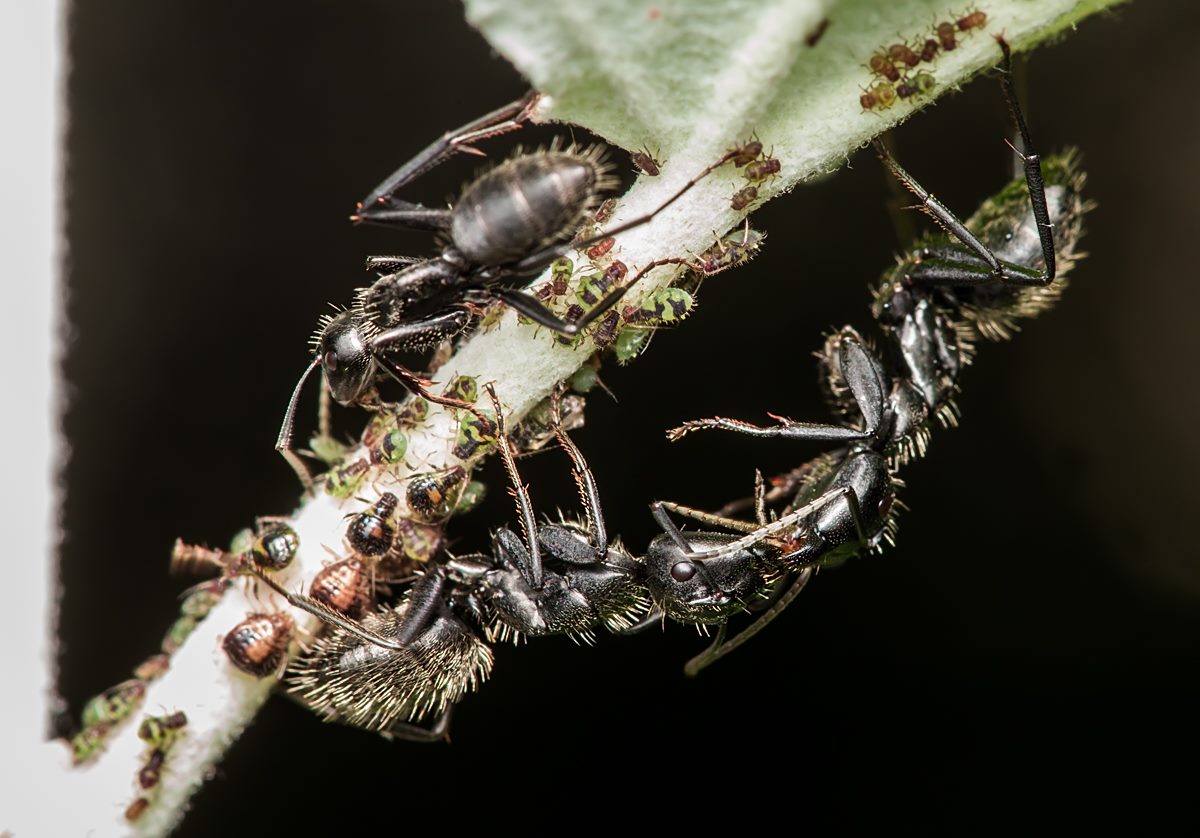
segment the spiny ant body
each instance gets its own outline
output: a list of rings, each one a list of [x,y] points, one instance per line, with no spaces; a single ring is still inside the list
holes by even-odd
[[[1003,53],[1001,85],[1022,142],[1025,174],[991,199],[965,225],[898,165],[880,142],[875,145],[883,161],[947,232],[925,237],[905,261],[885,274],[875,295],[872,312],[888,340],[890,353],[877,352],[849,326],[829,336],[820,355],[823,384],[841,424],[804,423],[782,418],[771,428],[720,418],[691,421],[668,433],[675,440],[693,430],[717,428],[763,437],[836,442],[842,447],[805,464],[778,485],[796,493],[781,519],[766,526],[788,522],[787,530],[774,536],[783,539],[783,552],[773,562],[794,575],[892,539],[897,467],[924,453],[933,419],[952,425],[957,416],[953,401],[963,368],[970,363],[975,339],[1006,339],[1015,329],[1017,320],[1037,314],[1056,301],[1062,285],[1050,284],[1075,258],[1085,204],[1079,194],[1083,179],[1070,153],[1042,162],[1033,147],[1011,84],[1009,45],[997,38]],[[716,645],[688,667],[693,672],[722,656],[770,618],[766,614],[734,641]],[[669,505],[706,523],[734,521]],[[759,532],[764,528],[762,481],[756,499]]]
[[[352,307],[324,320],[314,340],[315,356],[293,391],[276,444],[305,484],[312,485],[309,472],[292,448],[295,408],[305,380],[320,367],[334,400],[343,405],[377,405],[376,378],[385,373],[417,397],[453,408],[476,410],[469,402],[429,392],[429,382],[401,364],[395,353],[434,346],[463,332],[478,306],[501,301],[535,322],[567,335],[577,334],[609,310],[639,277],[613,289],[604,301],[576,321],[562,319],[519,285],[572,248],[588,249],[647,222],[731,157],[727,154],[688,181],[655,210],[576,241],[571,239],[617,182],[601,148],[552,148],[511,158],[469,183],[451,208],[430,208],[397,198],[398,190],[459,151],[478,153],[471,143],[519,128],[537,104],[533,93],[440,138],[382,182],[359,206],[354,221],[427,230],[440,234],[445,244],[439,256],[421,259],[401,256],[371,257],[367,265],[383,272],[372,285],[360,291]]]

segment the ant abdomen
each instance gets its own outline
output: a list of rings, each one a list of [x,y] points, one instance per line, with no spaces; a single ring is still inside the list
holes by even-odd
[[[601,193],[616,185],[609,166],[603,161],[601,146],[584,150],[547,151],[513,157],[481,176],[467,187],[452,211],[450,230],[455,247],[468,263],[476,265],[503,265],[518,261],[536,250],[570,238],[597,204]]]

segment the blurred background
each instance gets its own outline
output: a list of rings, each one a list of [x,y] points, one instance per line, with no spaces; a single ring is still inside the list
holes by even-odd
[[[1068,40],[1039,50],[1028,64],[1027,117],[1041,151],[1080,146],[1096,208],[1066,299],[1008,345],[985,345],[963,379],[961,427],[936,434],[928,458],[906,468],[898,547],[822,574],[769,630],[692,682],[680,668],[706,642],[681,627],[579,649],[561,638],[500,650],[492,681],[458,708],[451,747],[418,747],[323,723],[295,705],[274,698],[200,793],[179,835],[295,829],[307,834],[403,820],[409,807],[464,827],[510,820],[629,822],[620,804],[634,796],[677,825],[718,810],[768,810],[826,830],[980,831],[1051,815],[1072,823],[1135,801],[1153,816],[1191,787],[1197,728],[1200,567],[1193,535],[1199,455],[1193,366],[1200,360],[1194,233],[1200,178],[1194,147],[1200,115],[1189,92],[1200,7],[1143,1],[1086,22]],[[220,545],[259,514],[286,513],[298,499],[295,476],[272,447],[289,393],[309,356],[306,341],[329,302],[349,302],[367,253],[431,253],[428,236],[354,227],[345,218],[365,191],[437,135],[520,95],[526,85],[449,4],[273,2],[234,5],[77,0],[71,19],[66,209],[70,335],[63,367],[71,403],[63,425],[72,451],[64,472],[61,690],[72,714],[155,649],[190,581],[167,576],[174,538]],[[870,327],[867,288],[898,252],[881,165],[864,151],[843,171],[765,206],[752,221],[770,235],[759,261],[707,283],[685,329],[660,335],[640,362],[602,373],[620,403],[596,392],[577,440],[596,471],[611,528],[639,552],[657,531],[645,507],[655,497],[711,508],[749,493],[755,467],[774,474],[810,458],[819,448],[704,434],[670,446],[661,431],[687,418],[717,414],[762,420],[768,410],[815,421],[826,416],[811,355],[831,326]],[[997,84],[982,78],[903,125],[894,136],[903,165],[964,216],[1009,177],[1008,124]],[[488,463],[489,502],[451,526],[458,550],[483,549],[490,529],[514,520],[498,468]],[[541,514],[576,503],[565,458],[553,452],[521,462]],[[465,158],[426,175],[407,196],[434,203],[455,193],[476,165]],[[493,156],[556,133],[541,128],[488,144]],[[327,798],[290,799],[288,790],[317,774]],[[315,413],[315,386],[300,409],[303,423]]]

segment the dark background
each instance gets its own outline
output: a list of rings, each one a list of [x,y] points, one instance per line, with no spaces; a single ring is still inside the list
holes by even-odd
[[[395,744],[325,723],[276,698],[198,795],[180,835],[357,829],[378,818],[401,825],[414,809],[458,827],[531,821],[548,825],[574,809],[594,824],[633,824],[623,804],[633,797],[679,827],[723,813],[752,823],[759,811],[828,829],[889,828],[953,832],[1109,817],[1118,808],[1160,818],[1193,789],[1200,574],[1193,537],[1197,452],[1195,226],[1197,108],[1190,93],[1200,9],[1143,2],[1086,23],[1067,42],[1038,51],[1029,65],[1028,117],[1042,150],[1080,145],[1098,208],[1088,219],[1087,251],[1062,305],[1007,345],[986,345],[964,379],[961,428],[937,433],[929,457],[906,470],[899,547],[822,575],[768,631],[693,682],[680,669],[703,642],[681,626],[635,639],[602,638],[594,649],[555,639],[499,651],[493,680],[459,708],[451,748]],[[173,538],[220,544],[259,514],[288,511],[297,497],[296,478],[272,449],[286,399],[307,357],[306,339],[329,301],[348,302],[368,252],[429,253],[428,237],[352,227],[345,219],[356,198],[433,137],[522,93],[523,82],[447,4],[317,3],[197,4],[78,0],[71,18],[67,185],[71,341],[63,366],[72,403],[63,422],[72,453],[65,469],[61,687],[72,712],[154,650],[186,584],[165,572]],[[611,528],[640,550],[656,531],[645,506],[658,497],[710,508],[749,491],[754,467],[777,473],[816,451],[711,434],[668,446],[661,430],[696,415],[823,417],[812,356],[825,329],[848,322],[869,329],[866,289],[896,252],[880,165],[862,152],[847,170],[768,205],[753,220],[771,236],[758,262],[705,285],[698,313],[682,332],[661,334],[641,363],[604,373],[621,404],[596,396],[577,440],[595,467]],[[949,205],[967,213],[1008,177],[1007,125],[997,85],[982,79],[904,125],[896,135],[901,160]],[[575,503],[564,458],[554,453],[522,462],[540,512]],[[453,526],[464,547],[483,547],[487,530],[514,517],[493,464],[489,504]],[[431,202],[453,193],[474,169],[465,160],[428,175],[409,194]]]

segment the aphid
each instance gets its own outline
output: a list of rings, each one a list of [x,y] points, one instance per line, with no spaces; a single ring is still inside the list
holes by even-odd
[[[439,525],[425,524],[402,518],[398,523],[395,546],[397,554],[413,564],[421,564],[431,561],[440,551],[445,540],[443,528]],[[396,574],[410,572],[412,568],[410,564],[394,568]],[[455,510],[455,514],[462,512],[462,498]],[[463,498],[468,497],[468,491],[474,483],[470,483],[463,493]]]
[[[761,155],[763,150],[763,146],[761,142],[755,139],[747,142],[727,152],[727,155],[735,167],[743,167],[758,159]]]
[[[358,618],[369,608],[373,601],[371,590],[371,574],[365,563],[357,558],[351,557],[326,566],[315,575],[309,587],[309,596],[333,611],[352,618]],[[393,545],[389,543],[389,550]]]
[[[188,591],[181,605],[180,616],[168,630],[161,643],[161,651],[168,655],[173,654],[188,638],[196,626],[212,609],[221,599],[228,583],[225,577],[196,586]]]
[[[896,67],[894,62],[886,53],[875,53],[868,60],[868,67],[872,73],[883,78],[892,83],[899,81],[900,77],[900,72]]]
[[[182,711],[177,711],[171,714],[163,716],[148,716],[139,724],[138,734],[139,738],[154,747],[164,747],[173,743],[187,725],[187,715]]]
[[[294,389],[275,445],[308,487],[312,478],[292,446],[296,405],[304,384],[311,372],[321,368],[333,399],[344,406],[377,402],[374,383],[381,374],[389,375],[415,396],[453,408],[473,410],[473,404],[428,392],[429,382],[403,365],[396,356],[400,351],[433,347],[463,332],[471,317],[472,305],[500,301],[539,324],[571,336],[603,315],[627,290],[626,285],[612,290],[609,298],[575,323],[562,319],[518,285],[574,247],[586,248],[648,222],[730,157],[723,156],[680,187],[656,209],[573,243],[572,238],[606,193],[618,184],[601,148],[552,148],[512,157],[469,183],[450,208],[430,208],[395,197],[397,192],[420,175],[461,151],[474,152],[473,142],[518,129],[536,107],[537,94],[531,94],[441,137],[385,179],[360,204],[353,221],[431,230],[440,234],[445,245],[439,256],[423,259],[391,256],[375,257],[371,264],[399,267],[359,293],[352,307],[321,321],[313,358]]]
[[[113,725],[127,717],[139,707],[145,697],[146,687],[145,681],[138,679],[123,682],[90,699],[82,711],[82,723],[85,728],[103,724]]]
[[[144,813],[150,804],[150,800],[145,797],[138,797],[125,809],[124,814],[125,819],[130,822],[136,822]]]
[[[380,435],[377,444],[369,448],[371,465],[385,464],[383,465],[394,464],[402,462],[407,452],[408,439],[406,435],[397,428],[393,428]]]
[[[978,10],[973,10],[957,20],[957,26],[960,31],[968,31],[972,29],[981,28],[986,25],[987,15],[985,12]]]
[[[254,559],[259,565],[272,570],[280,570],[290,565],[299,548],[299,536],[287,523],[277,522],[269,525],[256,536],[250,551]]]
[[[936,86],[936,81],[933,75],[925,71],[920,71],[911,78],[911,83],[914,88],[917,95],[929,95]]]
[[[395,535],[395,522],[398,518],[399,499],[391,492],[384,492],[375,503],[366,510],[351,516],[346,533],[346,540],[352,549],[360,555],[371,558],[383,557],[391,548]]]
[[[906,99],[914,95],[917,91],[915,87],[909,84],[909,83],[906,79],[905,81],[896,86],[896,96],[901,99]]]
[[[333,497],[343,499],[351,497],[359,490],[365,481],[370,469],[370,464],[367,460],[359,458],[329,472],[326,476],[324,487],[325,492]]]
[[[731,199],[730,205],[732,209],[740,211],[757,199],[758,195],[757,187],[753,186],[746,186],[734,193]]]
[[[459,375],[450,381],[443,390],[443,394],[448,398],[470,402],[474,402],[478,397],[478,383],[474,377],[470,376]]]
[[[620,319],[620,313],[615,310],[610,310],[601,320],[591,336],[596,348],[602,351],[614,342]]]
[[[956,32],[955,24],[948,22],[941,22],[936,25],[935,31],[942,50],[947,51],[953,50],[957,47]]]
[[[860,97],[860,103],[864,110],[887,110],[895,103],[897,97],[895,88],[887,82],[880,82],[865,90]]]
[[[922,61],[928,63],[934,61],[939,51],[939,42],[933,38],[924,39],[920,55]]]
[[[170,664],[170,657],[165,654],[157,654],[149,657],[136,667],[133,672],[134,675],[137,679],[148,682],[156,679],[168,671]]]
[[[647,148],[643,147],[642,151],[633,152],[631,155],[631,161],[637,170],[651,177],[658,176],[660,163],[650,152]]]
[[[919,55],[913,51],[909,45],[902,43],[897,43],[888,47],[887,52],[888,56],[892,61],[901,63],[910,68],[916,66],[921,60]]]
[[[463,461],[482,455],[495,440],[494,418],[486,411],[480,410],[479,415],[473,414],[465,414],[460,417],[458,430],[454,446],[451,451],[452,455]]]
[[[597,260],[604,256],[612,249],[615,244],[615,238],[609,237],[602,240],[585,251],[588,258],[592,260]]]
[[[758,253],[765,238],[765,234],[751,228],[747,219],[742,230],[735,230],[716,240],[713,246],[700,253],[695,260],[695,268],[706,277],[712,276],[728,269],[746,264]]]
[[[231,663],[242,672],[255,677],[265,677],[277,671],[282,663],[291,639],[294,623],[290,617],[282,613],[257,613],[249,615],[225,636],[222,646]]]
[[[769,158],[762,160],[753,162],[747,165],[744,172],[745,178],[752,182],[761,182],[779,173],[781,169],[781,161],[774,158]]]
[[[463,467],[455,465],[446,468],[418,474],[408,479],[406,497],[412,518],[418,522],[431,524],[443,522],[450,516],[467,481],[467,472]]]
[[[602,224],[609,220],[615,210],[617,203],[616,198],[608,198],[601,202],[595,211],[592,217],[592,222],[598,225]]]

